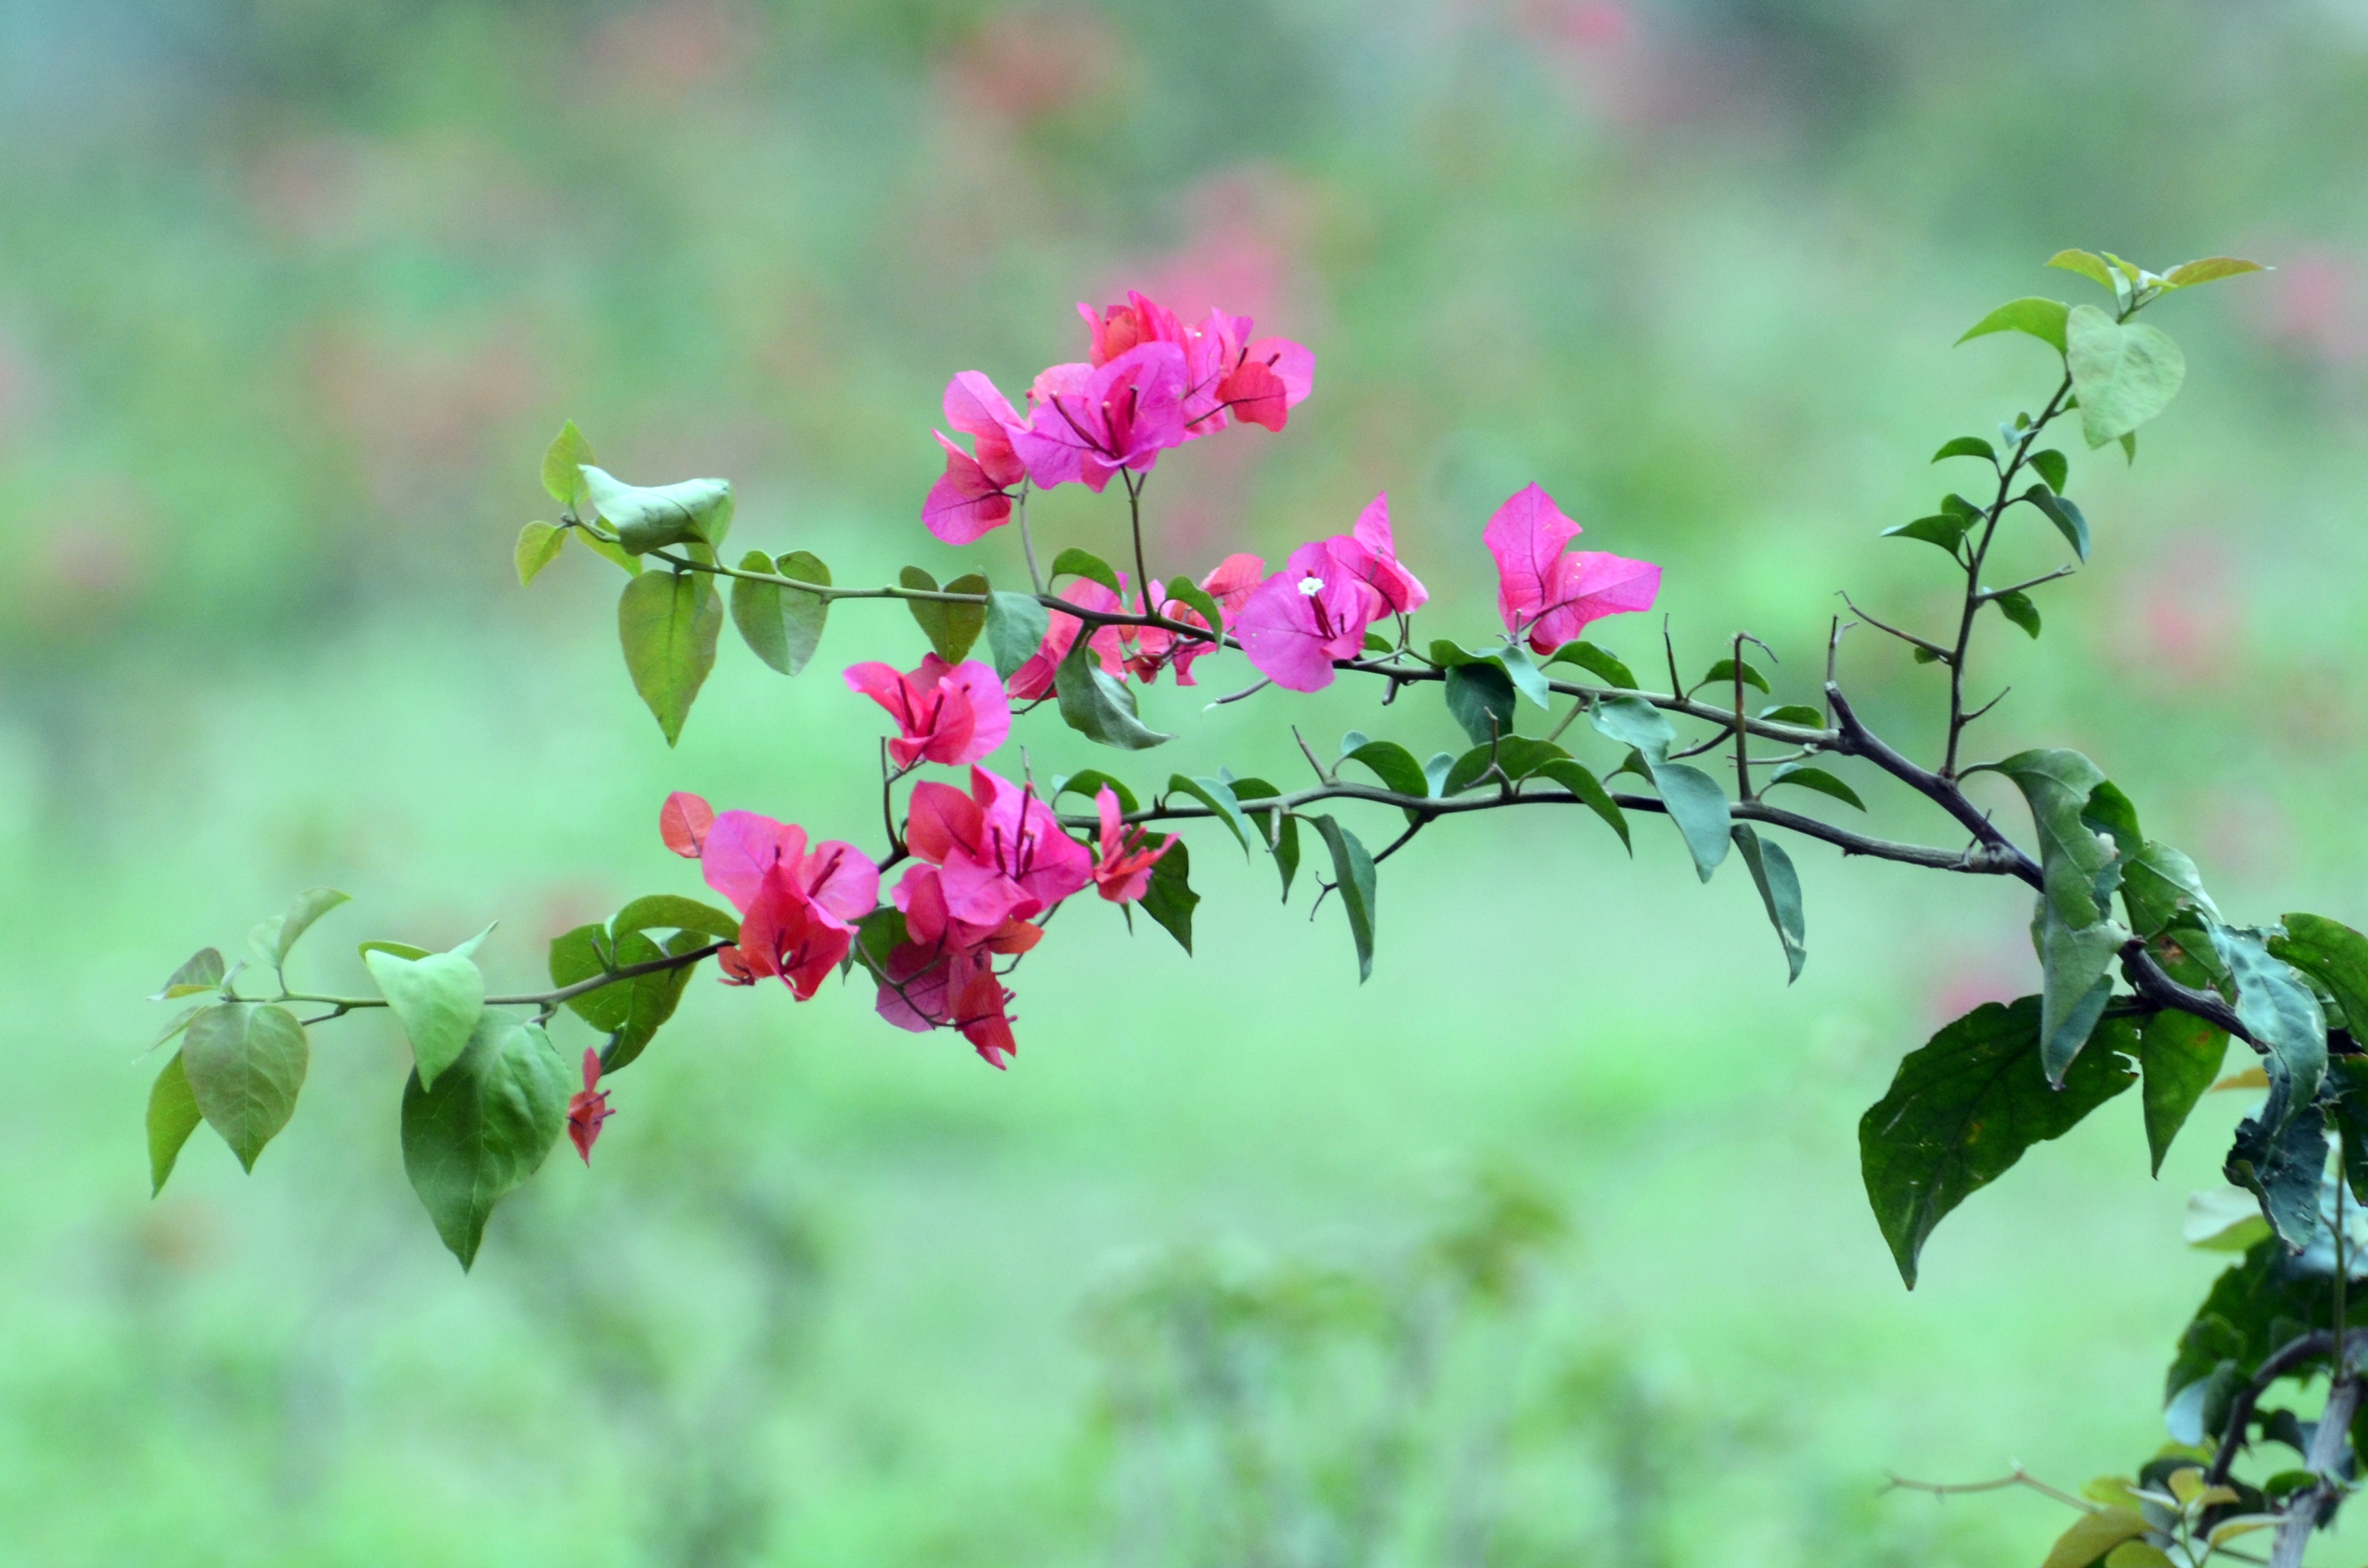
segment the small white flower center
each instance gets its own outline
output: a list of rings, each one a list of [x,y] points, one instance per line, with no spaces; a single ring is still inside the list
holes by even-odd
[[[1326,587],[1325,582],[1319,577],[1310,574],[1303,579],[1298,587],[1300,592],[1304,596],[1312,598],[1321,593]]]

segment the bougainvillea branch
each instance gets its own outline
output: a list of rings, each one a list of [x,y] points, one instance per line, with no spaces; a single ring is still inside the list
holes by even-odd
[[[2155,1167],[2239,1040],[2259,1062],[2229,1083],[2260,1091],[2224,1165],[2242,1201],[2195,1239],[2239,1255],[2179,1340],[2165,1395],[2170,1447],[2077,1498],[2024,1474],[1941,1492],[2025,1484],[2078,1508],[2051,1568],[2262,1561],[2230,1542],[2271,1529],[2271,1562],[2292,1566],[2361,1471],[2349,1421],[2361,1392],[2348,1338],[2368,1168],[2368,937],[2316,914],[2245,926],[2224,915],[2189,857],[2145,833],[2133,799],[2088,756],[2054,747],[1972,761],[1969,728],[2005,698],[1966,701],[1985,611],[2032,639],[2044,631],[2038,594],[2089,564],[2092,540],[2057,433],[2135,459],[2138,430],[2168,408],[2187,373],[2179,346],[2140,314],[2182,290],[2260,268],[2215,257],[2154,273],[2107,254],[2065,251],[2050,264],[2104,290],[2101,303],[2025,297],[1989,312],[1959,341],[2015,335],[2046,346],[2054,391],[1988,434],[1949,438],[1930,460],[1986,465],[1978,487],[1884,533],[1941,551],[1959,586],[1953,629],[1930,636],[1885,611],[1829,623],[1815,706],[1776,699],[1773,650],[1733,629],[1689,682],[1669,617],[1658,629],[1668,688],[1647,690],[1620,656],[1587,639],[1596,622],[1654,608],[1666,584],[1654,562],[1577,546],[1585,529],[1535,483],[1458,527],[1497,571],[1496,624],[1475,638],[1417,637],[1417,619],[1446,615],[1400,550],[1386,494],[1274,566],[1243,550],[1178,574],[1149,500],[1166,455],[1201,439],[1273,439],[1315,390],[1315,354],[1221,310],[1190,323],[1140,293],[1084,316],[1084,358],[1042,369],[1016,403],[976,369],[950,378],[936,438],[946,467],[918,506],[924,531],[962,550],[1016,526],[1025,589],[906,566],[894,585],[842,585],[811,551],[725,552],[734,496],[721,478],[635,486],[605,470],[572,424],[543,457],[558,520],[527,524],[514,556],[529,583],[575,542],[627,574],[617,619],[627,671],[670,744],[689,718],[729,620],[758,660],[792,677],[812,663],[841,603],[901,601],[920,638],[842,666],[849,753],[877,747],[882,840],[874,848],[679,792],[659,806],[659,837],[726,906],[664,891],[553,939],[549,990],[490,995],[471,941],[442,953],[387,941],[362,945],[377,996],[310,993],[286,982],[290,949],[345,895],[313,889],[254,932],[238,967],[202,949],[159,995],[196,999],[159,1038],[179,1043],[151,1094],[152,1177],[160,1188],[194,1129],[211,1124],[249,1166],[294,1110],[313,1027],[366,1008],[391,1011],[414,1049],[400,1110],[406,1170],[444,1241],[467,1266],[498,1199],[530,1176],[564,1131],[586,1163],[609,1122],[632,1137],[632,1109],[613,1085],[668,1023],[693,972],[711,959],[730,985],[780,984],[801,1004],[838,978],[867,984],[883,1023],[957,1038],[998,1069],[1021,1050],[1013,982],[1069,900],[1144,915],[1190,951],[1197,906],[1189,833],[1271,859],[1288,902],[1310,859],[1310,916],[1337,904],[1362,977],[1376,960],[1381,868],[1440,824],[1486,811],[1580,806],[1634,852],[1632,817],[1666,819],[1701,881],[1740,860],[1794,978],[1809,952],[1803,893],[1786,839],[1924,869],[2017,881],[2031,889],[2037,994],[1975,1008],[1910,1052],[1860,1126],[1861,1167],[1878,1227],[1910,1288],[1934,1228],[1973,1193],[2137,1083]],[[1145,755],[1179,740],[1147,722],[1140,694],[1244,663],[1205,706],[1239,705],[1302,753],[1315,781],[1292,790],[1208,759],[1147,768]],[[1839,676],[1843,633],[1861,621],[1947,677],[1938,761],[1918,762],[1868,725]],[[1344,680],[1374,696],[1375,723],[1449,722],[1463,744],[1425,756],[1403,740],[1350,731],[1333,754],[1280,710]],[[1827,820],[1874,786],[1941,812],[1963,846],[1894,840]],[[1103,526],[1042,560],[1026,515],[1031,494],[1073,484],[1107,500]],[[1109,766],[1040,779],[1019,747],[1025,726],[1058,723],[1108,750]],[[2001,541],[2023,528],[2069,558],[2000,585],[1985,578]],[[1987,772],[2019,793],[2030,832],[2009,831],[1966,789]],[[2301,1466],[2243,1481],[2236,1465],[2265,1444],[2294,1448]],[[571,1068],[546,1031],[569,1016],[599,1040]],[[2325,1371],[2331,1388],[2315,1425],[2278,1398]],[[277,989],[239,988],[258,966]]]

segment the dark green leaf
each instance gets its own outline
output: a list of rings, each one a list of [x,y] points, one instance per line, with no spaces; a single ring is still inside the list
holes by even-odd
[[[2079,559],[2084,562],[2089,558],[2090,543],[2089,530],[2083,513],[2076,504],[2053,493],[2044,485],[2034,484],[2026,491],[2023,498],[2030,502],[2054,523]]]
[[[997,591],[990,594],[984,631],[992,665],[1000,677],[1008,681],[1041,647],[1049,629],[1049,611],[1033,596]]]
[[[737,941],[739,922],[730,914],[702,902],[668,893],[640,897],[630,903],[610,920],[609,929],[617,934],[657,928],[678,929],[729,942]]]
[[[2133,431],[2124,434],[2118,438],[2125,455],[2125,466],[2134,464],[2137,445],[2136,434]]]
[[[2066,925],[2052,900],[2037,899],[2032,928],[2034,944],[2043,964],[2042,1022],[2042,1067],[2051,1083],[2061,1084],[2067,1069],[2089,1040],[2111,997],[2111,965],[2129,933],[2117,923],[2100,918],[2078,930]]]
[[[402,1146],[406,1173],[445,1244],[466,1269],[473,1263],[487,1219],[497,1201],[533,1175],[564,1130],[570,1087],[568,1070],[541,1027],[487,1012],[461,1056],[430,1089],[415,1074],[406,1086],[402,1108]]]
[[[2240,258],[2227,257],[2209,257],[2177,265],[2163,275],[2163,280],[2170,288],[2180,289],[2243,274],[2269,270],[2260,264]]]
[[[1223,609],[1213,597],[1187,576],[1178,575],[1170,579],[1165,596],[1171,604],[1180,602],[1197,613],[1211,630],[1222,630],[1224,624]],[[1372,651],[1389,652],[1395,646],[1384,639],[1377,650],[1372,648],[1372,638],[1369,632],[1368,649]],[[1172,615],[1172,609],[1164,605],[1163,613]]]
[[[1281,897],[1286,903],[1300,859],[1297,819],[1281,811],[1259,813],[1265,834],[1264,842],[1274,857],[1281,882]],[[1259,778],[1225,778],[1237,801],[1246,802],[1276,799],[1281,792],[1269,782]]]
[[[1144,750],[1174,738],[1171,734],[1150,730],[1137,719],[1133,690],[1104,672],[1093,653],[1088,636],[1079,635],[1056,667],[1054,680],[1058,710],[1068,726],[1101,744],[1126,750]]]
[[[2111,838],[2124,868],[2141,853],[2146,843],[2135,807],[2124,792],[2110,781],[2098,783],[2082,807],[2082,824]]]
[[[1550,707],[1553,694],[1548,679],[1526,647],[1517,642],[1509,642],[1502,646],[1490,649],[1486,656],[1503,668],[1516,690],[1542,709]]]
[[[2085,304],[2070,312],[2066,361],[2079,405],[2085,439],[2092,449],[2132,431],[2159,415],[2179,391],[2185,376],[2185,358],[2176,343],[2161,331],[2145,324],[2117,322],[2109,312]]]
[[[1802,705],[1779,705],[1762,709],[1758,717],[1761,720],[1822,730],[1827,727],[1826,718],[1820,710]]]
[[[1842,801],[1862,812],[1866,810],[1863,801],[1851,787],[1829,772],[1803,763],[1788,763],[1778,767],[1761,792],[1780,785],[1790,784],[1809,789]]]
[[[1959,550],[1969,525],[1964,518],[1942,514],[1936,514],[1884,530],[1882,537],[1905,537],[1933,544],[1954,555]]]
[[[1485,744],[1470,749],[1456,759],[1441,783],[1440,792],[1443,799],[1465,792],[1491,776],[1491,770],[1497,767],[1497,747]]]
[[[1067,574],[1078,575],[1099,583],[1123,597],[1118,574],[1110,564],[1098,556],[1080,549],[1067,548],[1059,552],[1053,563],[1050,581]]]
[[[546,567],[560,555],[566,541],[568,530],[545,521],[530,521],[522,527],[514,549],[514,565],[521,585],[528,585]]]
[[[2271,956],[2260,935],[2214,923],[2209,927],[2213,944],[2237,986],[2236,1009],[2248,1032],[2268,1051],[2264,1064],[2272,1081],[2271,1101],[2263,1113],[2273,1126],[2315,1099],[2328,1062],[2325,1015],[2315,994],[2294,968]]]
[[[2109,893],[2114,880],[2108,875],[2118,857],[2081,819],[2088,800],[2105,778],[2093,763],[2078,753],[2062,748],[2024,751],[1989,767],[2009,778],[2024,794],[2039,837],[2046,891],[2067,928],[2081,929],[2104,916],[2107,909],[2100,887]]]
[[[2059,494],[2066,489],[2068,477],[2068,460],[2064,453],[2057,449],[2046,449],[2030,454],[2026,463],[2040,474],[2051,490]]]
[[[1429,796],[1429,781],[1425,772],[1410,752],[1395,743],[1384,741],[1367,741],[1346,754],[1343,762],[1356,762],[1371,770],[1385,788],[1399,794],[1421,798]],[[1419,820],[1419,813],[1408,810],[1408,821]]]
[[[1918,664],[1930,664],[1939,662],[1942,656],[1925,647],[1919,645],[1912,649],[1913,661]]]
[[[2368,1057],[2331,1057],[2328,1078],[2337,1092],[2323,1096],[2320,1103],[2328,1108],[2332,1128],[2340,1134],[2342,1170],[2353,1199],[2368,1204]]]
[[[1714,780],[1696,767],[1667,760],[1676,734],[1662,712],[1639,697],[1599,699],[1590,710],[1590,722],[1600,733],[1635,749],[1694,859],[1700,878],[1706,883],[1729,849],[1731,816],[1725,797]]]
[[[1346,911],[1357,953],[1361,982],[1370,978],[1374,947],[1374,908],[1377,875],[1371,857],[1355,835],[1328,814],[1310,818],[1323,836],[1332,856],[1338,892]]]
[[[1977,457],[1996,464],[1998,460],[1996,450],[1988,440],[1981,437],[1961,437],[1948,441],[1935,454],[1931,460],[1935,463],[1956,457]]]
[[[1189,955],[1192,951],[1191,915],[1201,897],[1189,886],[1189,849],[1180,836],[1174,840],[1153,866],[1150,882],[1141,901],[1144,912],[1171,934]]]
[[[2228,1181],[2254,1193],[2261,1203],[2263,1214],[2291,1253],[2302,1250],[2318,1232],[2320,1191],[2328,1161],[2328,1143],[2324,1117],[2317,1104],[2303,1104],[2278,1126],[2266,1105],[2260,1117],[2245,1119],[2240,1124],[2223,1172]]]
[[[2177,924],[2187,923],[2191,915],[2200,915],[2216,923],[2217,909],[2201,883],[2200,874],[2188,856],[2169,846],[2148,840],[2123,869],[2120,891],[2135,933],[2151,937]]]
[[[637,555],[691,539],[715,546],[727,529],[733,496],[729,481],[701,478],[653,488],[626,484],[598,467],[587,465],[580,470],[590,500],[627,552]]]
[[[1102,770],[1087,769],[1055,778],[1048,801],[1056,801],[1063,797],[1075,794],[1091,802],[1104,786],[1110,789],[1122,812],[1131,813],[1140,810],[1139,800],[1123,781]]]
[[[2227,1052],[2228,1035],[2203,1020],[2173,1009],[2161,1009],[2146,1021],[2140,1035],[2137,1052],[2144,1078],[2142,1097],[2153,1173],[2158,1176],[2163,1157],[2196,1104],[2215,1079]]]
[[[1520,736],[1505,736],[1497,744],[1497,763],[1508,778],[1517,781],[1539,773],[1554,764],[1569,759],[1569,754],[1559,745],[1550,742]]]
[[[146,1129],[152,1172],[152,1196],[160,1193],[176,1162],[178,1153],[203,1118],[186,1076],[180,1054],[176,1051],[162,1069],[153,1085],[146,1114]]]
[[[2040,1062],[2040,999],[2027,996],[2010,1005],[1986,1004],[1951,1024],[1903,1060],[1888,1093],[1861,1119],[1860,1135],[1862,1172],[1870,1201],[1907,1285],[1914,1287],[1921,1247],[1942,1218],[1971,1194],[2010,1168],[2029,1146],[2062,1135],[2135,1080],[2119,1055],[2132,1049],[2134,1030],[2125,1019],[2106,1019],[2096,1045],[2077,1058],[2061,1092],[2050,1086]]]
[[[200,1112],[249,1171],[265,1145],[289,1122],[306,1074],[310,1053],[304,1030],[291,1013],[279,1006],[241,1003],[209,1008],[189,1024],[179,1055],[188,1085]]]
[[[1265,846],[1263,831],[1253,826],[1242,812],[1232,786],[1221,778],[1202,777],[1195,778],[1172,774],[1168,784],[1171,790],[1190,795],[1211,809],[1220,822],[1229,829],[1247,856],[1251,835],[1256,833],[1260,838],[1261,847]]]
[[[2002,305],[1985,316],[1956,341],[1960,344],[1982,335],[2009,331],[2020,331],[2044,342],[2061,353],[2066,351],[2067,307],[2062,302],[2036,297],[2025,297]]]
[[[216,948],[209,947],[199,949],[176,970],[163,987],[149,1000],[163,1001],[219,989],[224,980],[226,970],[222,955]]]
[[[2319,980],[2340,1006],[2354,1036],[2368,1037],[2368,937],[2346,925],[2317,915],[2291,913],[2283,917],[2283,935],[2272,936],[2266,944],[2270,954]]]
[[[567,508],[580,508],[587,494],[581,468],[598,461],[590,445],[571,420],[566,422],[547,449],[541,461],[541,477],[547,493]]]
[[[1633,845],[1623,812],[1592,772],[1575,760],[1566,758],[1549,762],[1537,770],[1537,775],[1557,783],[1585,803],[1619,835],[1623,844],[1633,855]]]
[[[857,922],[856,933],[848,958],[842,964],[842,973],[848,971],[858,960],[865,961],[868,969],[877,970],[884,966],[891,953],[910,939],[905,913],[891,906],[882,906]]]
[[[2026,594],[2020,591],[2009,591],[1997,596],[1993,601],[2009,619],[2034,640],[2042,633],[2042,619],[2036,606]]]
[[[1739,676],[1744,683],[1756,687],[1764,693],[1772,693],[1772,689],[1765,676],[1747,661],[1738,661],[1731,657],[1719,660],[1712,665],[1702,680],[1702,684],[1732,684]]]
[[[1474,663],[1476,657],[1450,640],[1433,640],[1429,646],[1429,658],[1433,665],[1443,669],[1452,668]]]
[[[483,975],[471,959],[457,952],[429,955],[411,961],[382,951],[366,954],[367,967],[410,1040],[423,1081],[431,1086],[439,1074],[466,1049],[483,1007],[485,990]]]
[[[1952,493],[1943,497],[1940,506],[1941,514],[1960,519],[1968,525],[1980,521],[1985,516],[1984,509],[1961,494]]]
[[[2119,291],[2113,275],[2102,258],[2084,250],[2067,249],[2059,252],[2048,261],[2047,266],[2078,273],[2092,279],[2111,290]]]
[[[1498,734],[1512,734],[1516,699],[1514,684],[1499,664],[1475,661],[1451,666],[1445,679],[1445,698],[1449,711],[1475,744],[1486,744]]]
[[[960,664],[985,629],[988,606],[918,598],[906,599],[908,609],[937,653],[949,664]],[[900,585],[906,590],[923,593],[941,591],[932,575],[918,566],[905,566],[900,573]],[[986,596],[989,590],[986,577],[972,573],[945,585],[944,592]]]
[[[670,746],[675,744],[696,696],[713,665],[723,611],[721,599],[704,573],[652,573],[633,578],[626,586],[619,608],[619,632],[627,665],[637,690],[656,719]]]
[[[2331,1278],[2311,1278],[2297,1269],[2276,1237],[2266,1235],[2219,1277],[2182,1337],[2167,1381],[2166,1395],[2173,1398],[2209,1378],[2226,1362],[2231,1386],[2243,1383],[2271,1353],[2307,1328],[2331,1321]]]
[[[1796,873],[1788,855],[1780,845],[1761,839],[1750,826],[1738,823],[1732,827],[1732,836],[1752,875],[1771,924],[1780,937],[1788,966],[1788,983],[1796,980],[1805,960],[1804,914]]]
[[[1617,688],[1632,690],[1639,688],[1636,678],[1622,662],[1609,653],[1588,642],[1580,641],[1564,644],[1548,659],[1547,664],[1571,664],[1585,669]]]

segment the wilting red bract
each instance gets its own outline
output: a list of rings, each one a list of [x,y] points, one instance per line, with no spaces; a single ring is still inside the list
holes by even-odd
[[[571,1097],[567,1111],[568,1133],[585,1164],[588,1165],[591,1151],[606,1120],[615,1114],[608,1103],[608,1094],[597,1088],[603,1069],[598,1049],[588,1048],[584,1052],[582,1070],[584,1088]]]

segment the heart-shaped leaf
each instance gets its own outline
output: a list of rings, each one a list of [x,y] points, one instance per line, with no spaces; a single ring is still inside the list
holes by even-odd
[[[521,586],[529,585],[540,573],[559,556],[566,541],[568,531],[546,521],[530,521],[523,526],[514,549],[514,563]]]
[[[1079,636],[1055,669],[1055,689],[1059,712],[1071,728],[1101,744],[1126,750],[1144,750],[1172,739],[1173,735],[1150,730],[1138,720],[1132,689],[1102,671],[1086,636]]]
[[[406,1085],[402,1108],[402,1145],[406,1174],[449,1249],[467,1269],[472,1263],[488,1217],[499,1199],[532,1176],[564,1131],[570,1087],[566,1066],[541,1027],[496,1013],[484,1014],[464,1050],[431,1090],[416,1073]]]
[[[179,1055],[189,1090],[204,1119],[228,1142],[245,1167],[251,1170],[256,1156],[290,1119],[309,1065],[309,1046],[303,1029],[292,1014],[275,1005],[239,1003],[210,1008],[190,1022]]]
[[[705,573],[652,573],[637,576],[627,585],[619,605],[619,637],[634,687],[659,722],[670,746],[676,743],[695,698],[713,666],[723,612],[722,601]]]
[[[988,606],[918,598],[906,601],[909,609],[939,657],[949,664],[961,664],[985,627]],[[944,592],[985,596],[990,592],[986,577],[972,573],[945,585]],[[903,587],[922,592],[939,592],[934,579],[922,568],[907,566],[899,574]]]
[[[795,676],[807,665],[819,642],[827,618],[828,601],[820,595],[742,576],[732,581],[731,615],[745,642],[763,663],[785,675]],[[753,550],[744,556],[740,570],[779,574],[827,586],[832,582],[827,565],[806,551],[791,552],[775,560]]]
[[[1040,649],[1049,630],[1049,610],[1032,596],[1005,592],[990,592],[985,610],[985,635],[992,665],[999,677],[1008,680]]]
[[[2186,369],[2183,353],[2169,336],[2148,324],[2116,322],[2111,312],[2085,304],[2071,312],[2067,330],[2066,361],[2079,405],[2085,439],[2092,449],[2130,433],[2159,415],[2180,389]]]
[[[411,1041],[422,1082],[429,1087],[466,1047],[483,1012],[484,987],[484,976],[470,959],[458,953],[433,954],[409,960],[385,951],[367,953],[365,963]]]

